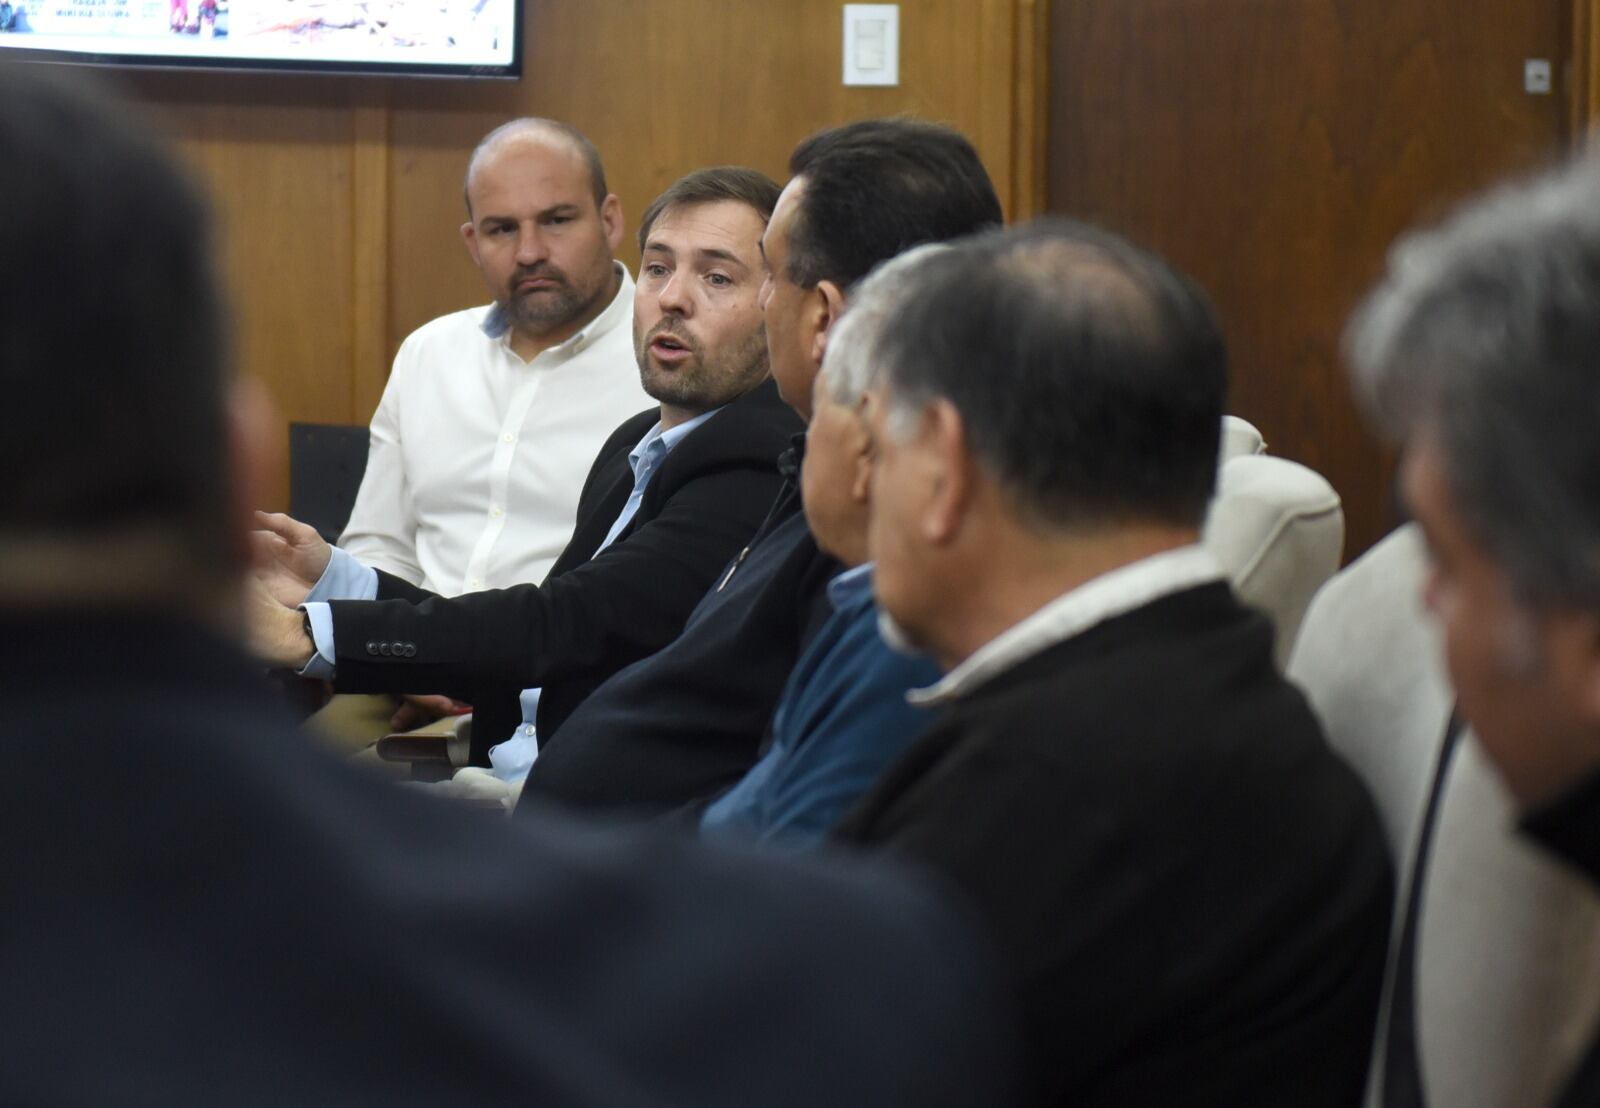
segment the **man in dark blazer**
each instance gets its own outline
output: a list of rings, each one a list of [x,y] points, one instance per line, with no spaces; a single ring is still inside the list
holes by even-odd
[[[310,638],[318,636],[340,692],[426,692],[447,694],[474,705],[473,762],[486,765],[491,746],[513,736],[530,698],[518,692],[539,685],[535,723],[539,736],[551,735],[577,704],[611,673],[673,640],[698,599],[759,525],[782,482],[775,460],[800,425],[767,378],[766,346],[757,296],[762,279],[758,242],[779,191],[772,182],[752,170],[724,167],[694,172],[668,188],[647,210],[640,226],[641,266],[635,297],[635,341],[644,386],[662,405],[623,423],[602,448],[582,491],[575,534],[545,582],[442,599],[388,574],[376,573],[376,602],[336,601],[318,609],[320,583],[351,561],[307,528],[281,516],[264,517],[274,596],[286,606],[309,600],[309,634],[298,614],[263,610],[264,635],[275,660],[301,668],[312,658]]]
[[[1023,1018],[1037,1104],[1348,1108],[1360,1098],[1389,927],[1390,867],[1376,813],[1356,776],[1329,750],[1303,697],[1276,672],[1269,622],[1241,606],[1197,537],[1213,486],[1225,381],[1223,343],[1202,296],[1157,259],[1102,231],[1050,222],[973,240],[920,261],[901,279],[900,310],[875,345],[879,383],[867,392],[873,463],[868,534],[878,600],[895,628],[947,671],[939,683],[912,696],[940,714],[837,828],[838,838],[919,862],[954,882],[982,913],[1007,960]]]
[[[753,766],[784,685],[800,654],[831,613],[824,587],[843,567],[815,543],[800,509],[799,491],[791,481],[775,501],[761,530],[707,592],[674,642],[616,673],[582,703],[553,735],[528,777],[518,810],[553,804],[617,814],[656,814],[706,801],[736,782]],[[809,420],[812,386],[833,326],[845,309],[851,290],[874,266],[917,244],[956,238],[1002,222],[1001,206],[976,152],[964,137],[948,128],[907,118],[855,121],[802,140],[791,156],[791,174],[762,242],[768,275],[762,296],[773,376],[784,399]],[[797,474],[801,443],[784,467]]]
[[[483,818],[363,777],[312,749],[279,710],[230,633],[244,607],[249,502],[260,492],[270,436],[261,398],[224,374],[222,307],[211,276],[206,215],[192,187],[118,108],[85,100],[82,75],[56,81],[17,66],[0,70],[0,240],[8,294],[0,300],[0,390],[26,417],[0,441],[0,685],[11,708],[0,788],[0,1028],[0,1103],[159,1104],[961,1105],[1007,1094],[1003,1018],[968,930],[901,875],[714,852],[688,842]]]

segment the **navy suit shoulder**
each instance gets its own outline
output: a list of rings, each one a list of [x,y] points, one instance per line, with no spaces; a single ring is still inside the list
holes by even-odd
[[[986,973],[986,952],[956,914],[898,873],[704,850],[673,837],[594,830],[551,820],[493,821],[358,775],[311,746],[272,702],[248,661],[211,634],[144,614],[125,617],[0,618],[1,684],[22,713],[0,790],[0,871],[6,874],[6,910],[0,914],[0,1023],[8,1029],[0,1076],[0,1103],[456,1104],[673,1105],[967,1104],[1006,1094],[1005,1010]]]
[[[574,706],[611,673],[671,641],[722,568],[756,531],[782,481],[775,460],[799,422],[768,380],[718,411],[669,452],[647,489],[637,513],[611,546],[595,554],[633,487],[626,455],[654,422],[641,412],[613,434],[593,467],[583,495],[590,507],[546,582],[445,598],[332,603],[340,691],[446,692],[475,704],[474,759],[482,763],[489,746],[507,736],[520,718],[515,695],[525,687],[543,686],[539,722],[541,729],[556,730]],[[367,644],[404,643],[400,656],[369,653]]]

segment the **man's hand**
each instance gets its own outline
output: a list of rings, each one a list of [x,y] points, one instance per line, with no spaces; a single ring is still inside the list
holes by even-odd
[[[331,547],[312,527],[281,513],[258,512],[255,518],[261,529],[251,533],[256,577],[281,605],[291,608],[300,605],[327,568],[331,555]]]
[[[252,650],[263,660],[273,666],[299,670],[309,662],[315,651],[315,645],[305,630],[304,613],[296,608],[287,607],[274,598],[258,578],[251,583],[248,602],[249,640]]]
[[[471,705],[443,695],[422,695],[408,694],[403,697],[404,702],[391,719],[390,726],[393,731],[400,732],[412,730],[445,716],[461,715],[473,710]]]

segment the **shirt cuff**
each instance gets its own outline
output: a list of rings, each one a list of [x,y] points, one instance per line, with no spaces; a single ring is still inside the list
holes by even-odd
[[[321,602],[339,599],[376,600],[378,589],[377,571],[365,565],[339,547],[333,545],[329,565],[305,598],[309,602]]]
[[[321,679],[333,679],[336,671],[336,658],[333,625],[330,606],[326,603],[309,602],[301,606],[309,620],[315,651],[312,657],[298,673],[302,676]]]

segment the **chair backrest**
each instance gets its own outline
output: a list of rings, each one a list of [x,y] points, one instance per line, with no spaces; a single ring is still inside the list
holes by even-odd
[[[1264,449],[1257,433],[1254,441],[1225,427],[1217,490],[1203,527],[1202,541],[1225,571],[1242,601],[1267,613],[1277,632],[1275,655],[1280,667],[1286,663],[1304,613],[1314,593],[1338,568],[1344,538],[1344,518],[1339,496],[1323,477],[1303,465],[1257,452]],[[1230,453],[1228,443],[1231,434],[1237,453]]]
[[[1222,429],[1219,453],[1219,466],[1234,457],[1265,453],[1266,447],[1262,434],[1253,424],[1239,417],[1231,415],[1223,415]]]
[[[337,542],[349,518],[366,467],[370,431],[366,425],[334,425],[291,422],[289,426],[290,490],[289,515],[313,526],[328,542]]]
[[[1417,601],[1427,564],[1414,524],[1395,532],[1335,577],[1317,594],[1306,617],[1287,672],[1305,689],[1334,746],[1365,780],[1377,803],[1397,864],[1396,937],[1402,932],[1414,874],[1423,873],[1415,936],[1415,961],[1408,971],[1391,952],[1368,1087],[1368,1108],[1381,1106],[1397,974],[1409,973],[1413,991],[1416,1051],[1426,1102],[1438,1108],[1531,1108],[1548,1103],[1587,1043],[1600,1011],[1600,902],[1585,881],[1516,833],[1513,806],[1468,728],[1444,771],[1425,865],[1418,867],[1419,838],[1453,702],[1436,633]]]

